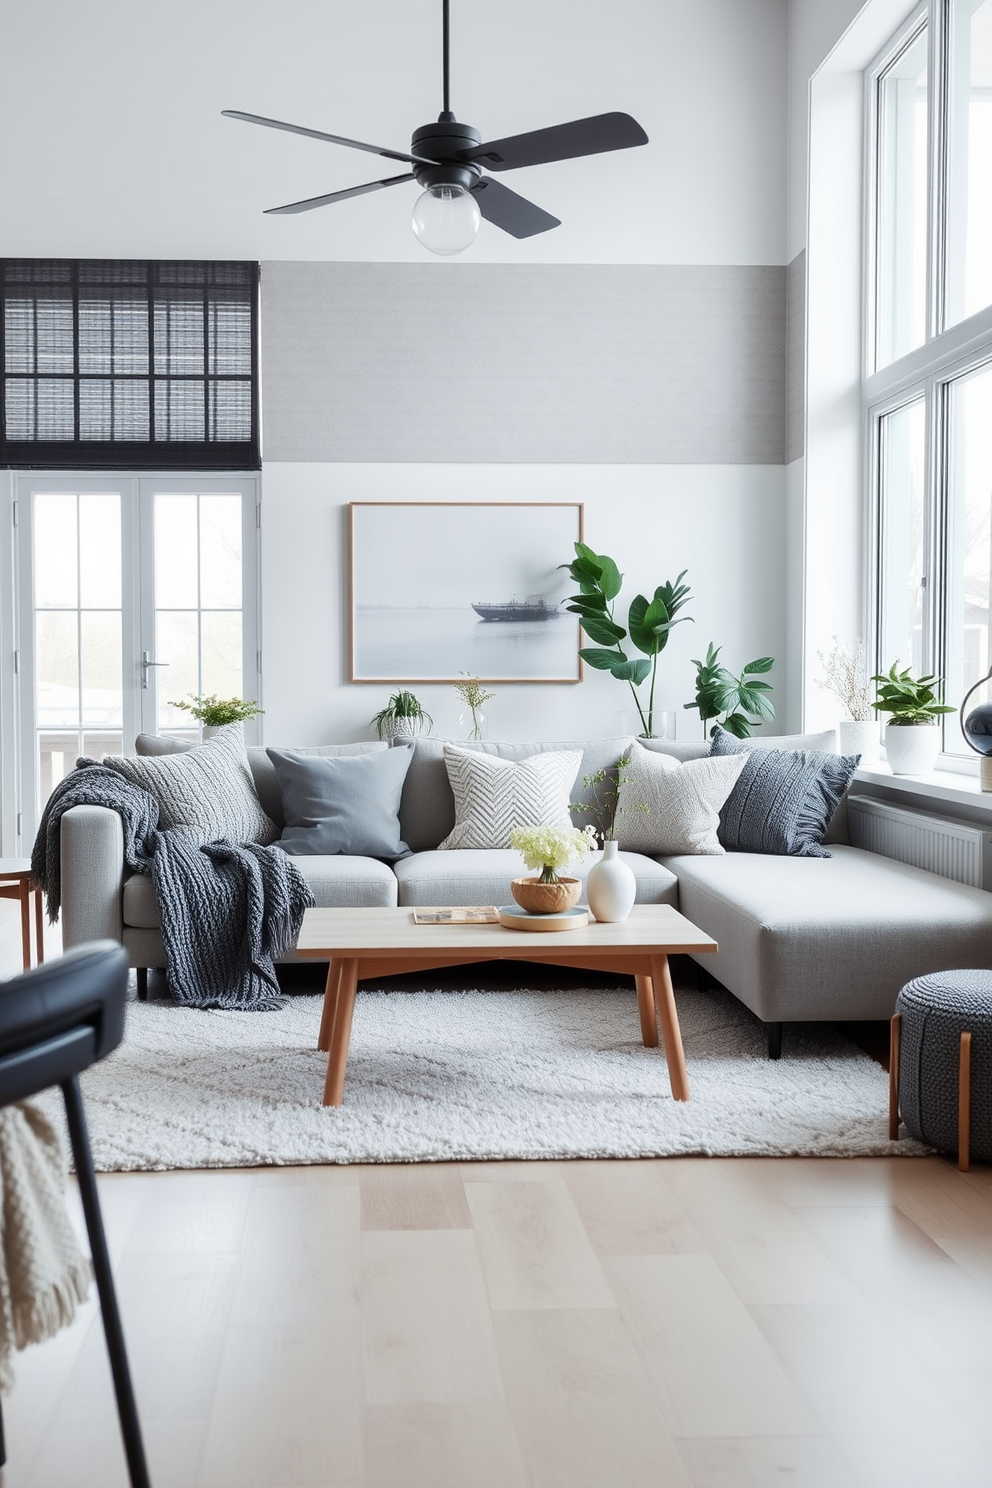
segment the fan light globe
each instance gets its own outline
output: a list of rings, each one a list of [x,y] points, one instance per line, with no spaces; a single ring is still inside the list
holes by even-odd
[[[462,186],[441,184],[430,187],[424,191],[415,204],[412,216],[413,230],[419,242],[431,252],[441,256],[450,256],[462,251],[474,242],[481,223],[481,215],[474,196]]]

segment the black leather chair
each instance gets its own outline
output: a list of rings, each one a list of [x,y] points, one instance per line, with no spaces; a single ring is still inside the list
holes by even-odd
[[[150,1488],[148,1473],[99,1201],[78,1075],[117,1047],[123,1039],[128,959],[122,947],[109,941],[98,941],[71,951],[59,959],[0,983],[0,1107],[25,1098],[56,1084],[61,1087],[100,1301],[126,1457],[132,1488]],[[0,1465],[5,1459],[2,1424],[0,1417]]]

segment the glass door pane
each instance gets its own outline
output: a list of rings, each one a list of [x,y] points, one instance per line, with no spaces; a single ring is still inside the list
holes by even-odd
[[[947,629],[946,702],[959,704],[966,691],[988,673],[991,662],[989,629],[992,594],[992,380],[992,366],[955,381],[948,388],[949,470],[948,488]],[[962,738],[956,713],[945,717],[945,751],[973,756]],[[985,692],[979,691],[972,700],[972,705],[988,700]]]
[[[928,113],[927,34],[926,27],[914,36],[878,80],[878,141],[876,311],[877,328],[876,365],[882,368],[923,343],[926,335],[927,163]]]
[[[945,323],[950,326],[992,304],[992,0],[953,0],[950,9],[949,66],[948,175]]]
[[[34,773],[39,807],[81,754],[96,758],[122,749],[124,716],[121,512],[121,493],[34,491],[32,498],[34,682]]]
[[[879,419],[880,529],[879,554],[880,605],[879,666],[886,671],[894,662],[919,674],[924,668],[925,579],[924,541],[925,403],[921,397]]]
[[[155,732],[194,738],[199,737],[199,725],[178,704],[206,694],[226,698],[243,696],[244,663],[243,658],[243,500],[241,492],[159,492],[154,492],[154,661],[159,664],[156,677]]]

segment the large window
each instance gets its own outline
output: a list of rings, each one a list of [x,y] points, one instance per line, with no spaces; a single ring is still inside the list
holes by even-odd
[[[866,433],[871,456],[875,519],[875,659],[880,670],[894,663],[943,676],[945,700],[953,704],[992,667],[990,633],[992,583],[992,0],[932,0],[916,10],[869,72],[871,163],[865,398]],[[970,757],[953,714],[944,720],[944,755]]]

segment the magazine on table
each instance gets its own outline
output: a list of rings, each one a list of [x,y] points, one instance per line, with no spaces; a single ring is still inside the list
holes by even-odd
[[[488,923],[499,924],[498,909],[494,906],[439,906],[435,907],[414,909],[413,913],[414,923],[432,925],[445,924]]]

